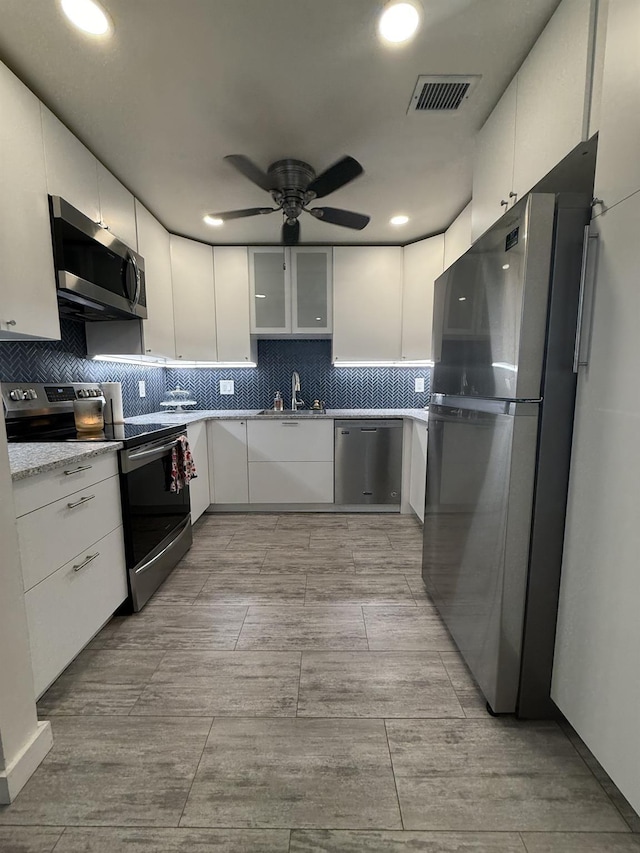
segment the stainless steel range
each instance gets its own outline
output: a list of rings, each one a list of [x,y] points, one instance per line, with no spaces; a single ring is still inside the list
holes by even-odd
[[[124,445],[119,452],[119,463],[123,522],[131,606],[136,611],[140,610],[188,550],[192,542],[189,486],[177,493],[170,491],[170,476],[173,451],[178,438],[186,432],[186,425],[138,424],[122,424],[106,425],[103,432],[89,438],[76,434],[73,406],[75,400],[101,397],[102,391],[97,383],[4,383],[0,384],[0,392],[4,404],[8,438],[9,442],[92,441],[118,441]]]

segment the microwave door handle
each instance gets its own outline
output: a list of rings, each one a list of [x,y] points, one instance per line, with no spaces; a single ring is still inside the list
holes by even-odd
[[[139,267],[135,257],[132,253],[130,256],[130,260],[133,266],[136,284],[134,298],[132,303],[133,307],[137,307],[140,298],[141,284],[141,277]]]

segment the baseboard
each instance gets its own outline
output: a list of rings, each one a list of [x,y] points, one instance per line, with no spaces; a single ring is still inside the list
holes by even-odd
[[[262,513],[274,513],[283,514],[288,512],[297,513],[307,512],[312,513],[400,513],[400,504],[386,505],[345,505],[322,503],[306,503],[296,504],[292,503],[280,504],[259,504],[253,503],[251,504],[211,504],[204,514],[247,513],[257,512]]]
[[[31,739],[23,748],[6,770],[0,772],[0,804],[8,804],[12,802],[48,753],[53,744],[51,727],[49,721],[37,722],[37,727]]]

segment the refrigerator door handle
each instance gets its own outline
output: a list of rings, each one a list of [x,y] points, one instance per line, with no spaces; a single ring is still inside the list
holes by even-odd
[[[584,237],[582,257],[580,285],[573,362],[573,373],[577,375],[579,366],[586,366],[588,362],[588,353],[584,353],[583,340],[583,334],[584,314],[587,284],[589,284],[590,298],[593,291],[592,286],[595,272],[594,265],[594,258],[595,252],[591,251],[592,246],[597,247],[598,234],[590,234],[590,225],[586,225],[584,231]]]

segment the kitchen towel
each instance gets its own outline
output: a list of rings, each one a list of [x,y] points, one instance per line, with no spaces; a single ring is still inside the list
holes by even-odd
[[[186,435],[182,435],[177,440],[172,451],[171,468],[171,475],[170,492],[179,493],[193,479],[197,477],[197,473]]]
[[[120,424],[124,423],[123,403],[122,392],[122,384],[119,382],[103,382],[100,386],[105,399],[104,418],[105,423],[110,424]]]

